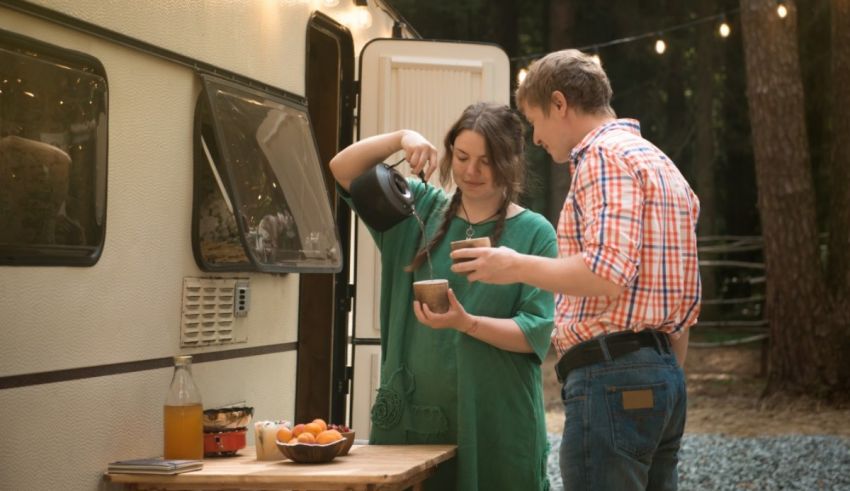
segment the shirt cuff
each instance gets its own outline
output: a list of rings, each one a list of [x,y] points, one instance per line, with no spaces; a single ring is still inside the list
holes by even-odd
[[[637,262],[613,248],[602,245],[587,248],[582,254],[584,262],[593,273],[605,279],[622,287],[628,287],[634,280],[637,274]]]

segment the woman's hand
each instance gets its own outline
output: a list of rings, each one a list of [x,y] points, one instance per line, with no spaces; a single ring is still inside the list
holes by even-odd
[[[429,327],[436,329],[453,328],[463,332],[465,326],[471,323],[471,317],[459,302],[456,297],[452,289],[448,289],[449,309],[446,313],[433,313],[427,305],[418,301],[413,301],[413,307],[414,313],[419,322]]]
[[[404,130],[400,142],[405,154],[405,158],[410,165],[412,174],[417,175],[422,171],[425,175],[425,180],[428,180],[438,167],[438,152],[436,147],[418,132],[411,130]]]

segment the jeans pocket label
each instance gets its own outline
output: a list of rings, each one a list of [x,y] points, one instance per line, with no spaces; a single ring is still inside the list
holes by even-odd
[[[643,389],[641,390],[630,390],[622,392],[622,399],[623,409],[628,410],[645,409],[649,409],[654,407],[653,393],[652,389]]]

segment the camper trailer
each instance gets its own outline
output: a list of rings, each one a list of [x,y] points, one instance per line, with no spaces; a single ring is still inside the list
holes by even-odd
[[[496,46],[425,41],[384,0],[210,0],[185,2],[74,0],[0,1],[0,414],[4,427],[0,456],[0,490],[86,490],[110,487],[101,477],[109,461],[162,455],[163,402],[172,376],[175,355],[192,355],[194,377],[206,409],[240,404],[254,408],[254,420],[305,420],[317,417],[352,426],[360,439],[369,433],[369,410],[379,383],[379,260],[368,234],[338,197],[326,164],[337,151],[358,138],[402,127],[415,128],[436,142],[465,105],[477,100],[509,102],[508,56]]]

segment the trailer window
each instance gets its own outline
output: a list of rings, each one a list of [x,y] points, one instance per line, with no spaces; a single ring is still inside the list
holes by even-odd
[[[100,256],[105,233],[107,126],[107,83],[102,65],[92,57],[0,30],[0,265],[93,265]]]
[[[202,74],[203,90],[196,109],[195,154],[195,191],[193,217],[193,248],[198,265],[206,271],[337,272],[342,266],[338,233],[334,222],[306,107],[282,97]]]

